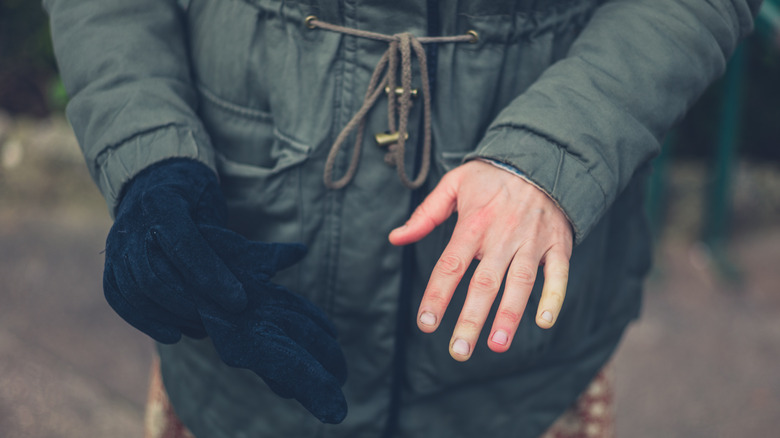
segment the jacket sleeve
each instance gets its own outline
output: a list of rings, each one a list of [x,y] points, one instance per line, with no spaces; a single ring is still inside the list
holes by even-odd
[[[49,14],[55,52],[63,81],[70,98],[66,112],[86,159],[90,173],[106,199],[110,212],[114,212],[123,184],[148,165],[170,157],[190,157],[201,161],[213,168],[213,154],[208,136],[195,113],[196,97],[191,81],[181,11],[175,0],[43,0],[44,6]]]
[[[576,243],[582,241],[631,179],[635,171],[657,154],[664,135],[713,81],[724,72],[727,59],[735,49],[738,41],[752,30],[753,19],[760,5],[760,0],[613,0],[601,5],[563,59],[549,67],[537,81],[498,115],[475,151],[467,159],[479,157],[493,159],[517,167],[533,183],[548,193],[566,213],[574,227]]]

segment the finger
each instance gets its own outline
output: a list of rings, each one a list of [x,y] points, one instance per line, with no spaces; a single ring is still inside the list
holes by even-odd
[[[171,262],[197,291],[229,311],[238,312],[245,308],[247,303],[247,297],[243,287],[233,274],[202,237],[195,226],[185,223],[180,225],[181,228],[174,233],[169,233],[154,227],[149,232],[148,238],[156,242]],[[171,238],[172,234],[178,238]]]
[[[171,313],[186,319],[199,322],[199,317],[194,299],[191,290],[186,290],[187,281],[170,261],[157,243],[147,238],[145,245],[145,257],[140,257],[132,264],[138,268],[133,271],[133,277],[138,284],[137,290],[141,296],[148,298]],[[125,294],[129,298],[134,290],[130,289]],[[133,295],[131,300],[137,300],[142,298]]]
[[[171,344],[178,342],[181,337],[181,333],[177,328],[167,324],[162,323],[148,316],[145,312],[129,302],[120,291],[116,281],[116,276],[111,267],[107,267],[103,279],[103,287],[106,300],[116,313],[128,323],[137,329],[148,335],[160,343]]]
[[[508,263],[500,261],[506,259],[486,256],[480,263],[471,279],[466,299],[454,330],[450,343],[450,353],[453,358],[459,361],[465,361],[470,357],[477,342],[482,329],[497,295]]]
[[[261,333],[261,337],[251,336],[251,343],[246,346],[245,362],[238,366],[252,370],[265,380],[271,389],[282,397],[293,397],[322,422],[336,424],[343,420],[347,412],[346,401],[342,392],[340,382],[317,361],[312,355],[291,339],[278,327],[265,321],[262,321],[255,325],[255,330]]]
[[[446,220],[455,211],[456,201],[456,192],[454,187],[449,183],[450,179],[445,176],[435,188],[415,210],[404,225],[391,231],[389,238],[390,242],[394,245],[400,246],[415,242],[420,240],[427,235],[436,227]]]
[[[291,267],[302,259],[306,252],[306,246],[296,243],[271,243],[252,241],[233,231],[222,227],[200,224],[198,228],[204,238],[221,259],[238,275],[264,273],[270,278],[278,271]]]
[[[488,341],[488,345],[491,350],[497,352],[504,352],[509,349],[524,312],[535,282],[538,269],[538,261],[534,261],[532,257],[522,256],[518,254],[513,260],[507,272],[505,289],[492,326]]]
[[[313,303],[300,295],[290,291],[279,285],[273,284],[263,284],[263,294],[252,294],[252,300],[256,296],[262,295],[262,299],[257,301],[259,301],[258,306],[273,308],[283,308],[303,315],[309,320],[317,324],[320,330],[324,331],[334,338],[337,336],[336,328],[323,310],[322,310]],[[253,286],[249,286],[251,292],[254,290]]]
[[[562,251],[558,251],[553,249],[548,252],[545,257],[544,273],[545,277],[542,293],[537,311],[536,322],[539,327],[545,329],[552,327],[556,322],[565,298],[568,280],[569,266],[569,258]]]
[[[260,320],[266,321],[279,327],[287,336],[304,349],[332,375],[333,375],[340,384],[344,385],[347,375],[347,365],[341,348],[333,335],[321,329],[318,324],[300,313],[284,308],[275,307],[269,308],[263,308],[259,315]]]
[[[159,335],[151,335],[149,331],[155,330],[153,326],[161,325],[175,328],[176,333],[174,341],[160,341],[164,343],[175,343],[180,336],[179,331],[195,337],[203,333],[202,325],[197,311],[193,314],[188,308],[190,303],[189,299],[179,302],[170,298],[176,292],[152,273],[149,266],[131,263],[128,256],[116,256],[107,259],[104,274],[104,292],[106,299],[115,311],[133,326],[155,338]],[[167,307],[160,304],[165,302]],[[117,263],[111,262],[116,259]]]
[[[201,307],[200,311],[203,322],[209,334],[220,351],[223,361],[230,366],[246,368],[253,368],[256,357],[251,353],[269,336],[277,336],[280,332],[284,334],[307,352],[307,357],[312,357],[341,384],[345,383],[347,373],[346,362],[341,349],[332,333],[322,328],[317,322],[309,318],[306,314],[298,312],[294,303],[290,306],[277,303],[264,303],[260,306],[253,306],[237,315],[213,305]]]
[[[312,303],[301,296],[293,293],[278,285],[272,284],[246,283],[250,298],[250,303],[247,309],[237,314],[231,313],[212,303],[204,302],[200,305],[199,313],[210,334],[214,337],[219,332],[235,332],[243,324],[252,324],[256,321],[265,321],[273,323],[290,333],[290,337],[298,341],[317,358],[329,363],[326,367],[336,375],[345,378],[346,365],[336,340],[336,329],[323,311]]]
[[[423,332],[430,333],[436,330],[456,288],[476,253],[480,239],[475,239],[466,232],[462,231],[465,227],[456,227],[450,241],[434,267],[419,307],[417,320],[418,326]]]

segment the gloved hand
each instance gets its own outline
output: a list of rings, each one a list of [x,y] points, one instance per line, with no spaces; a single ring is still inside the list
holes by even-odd
[[[292,244],[271,244],[250,241],[235,232],[214,226],[202,225],[200,229],[203,236],[245,287],[250,303],[242,313],[231,314],[210,302],[199,303],[199,309],[204,326],[223,361],[228,365],[252,370],[261,377],[276,394],[285,398],[294,398],[324,423],[340,423],[347,414],[346,400],[340,388],[345,382],[347,373],[345,359],[337,342],[335,328],[325,314],[307,299],[269,281],[276,271],[292,265],[305,254],[305,246]]]
[[[303,256],[305,249],[302,245],[252,242],[224,228],[226,205],[215,174],[205,165],[190,159],[171,159],[153,165],[141,172],[127,185],[106,243],[106,256],[103,285],[106,299],[118,314],[135,327],[162,343],[175,343],[184,335],[199,338],[210,336],[222,360],[228,365],[250,369],[264,379],[272,390],[284,397],[294,397],[323,422],[338,423],[346,416],[346,403],[340,388],[346,378],[346,366],[332,326],[325,315],[311,303],[269,281],[276,271],[292,265]]]
[[[135,327],[161,343],[176,343],[184,334],[198,339],[206,336],[196,305],[196,298],[213,302],[231,312],[238,312],[246,308],[248,301],[244,288],[224,263],[200,235],[196,224],[222,225],[226,219],[226,204],[214,172],[203,164],[190,159],[170,159],[153,165],[143,170],[126,185],[116,215],[116,220],[107,237],[103,285],[106,299],[118,314]]]

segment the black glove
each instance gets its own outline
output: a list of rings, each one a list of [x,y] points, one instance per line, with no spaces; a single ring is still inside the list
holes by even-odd
[[[324,423],[340,423],[347,414],[346,401],[340,388],[346,380],[346,362],[336,338],[335,328],[325,314],[307,299],[269,281],[274,272],[296,263],[303,255],[306,249],[301,245],[269,244],[249,241],[237,233],[222,228],[204,225],[200,227],[202,234],[246,288],[249,299],[247,309],[237,315],[228,313],[211,303],[202,303],[199,308],[203,323],[221,358],[228,365],[252,370],[261,377],[277,395],[287,398],[294,398]]]
[[[206,337],[196,305],[196,297],[211,301],[231,312],[238,312],[246,308],[248,301],[244,288],[199,233],[197,224],[221,225],[225,222],[226,206],[215,174],[206,166],[193,160],[171,159],[153,165],[145,169],[126,185],[116,215],[116,220],[107,237],[105,254],[104,291],[109,304],[130,324],[162,343],[176,343],[183,334],[198,338]]]
[[[336,342],[333,328],[324,313],[308,301],[269,281],[276,272],[297,262],[306,251],[302,245],[252,242],[224,228],[226,207],[215,173],[203,164],[190,159],[171,159],[153,165],[139,173],[126,187],[106,243],[106,257],[103,283],[106,299],[118,314],[135,327],[162,343],[175,343],[184,335],[199,338],[210,336],[221,358],[226,364],[255,371],[281,397],[294,397],[323,422],[338,423],[346,416],[346,403],[340,388],[346,378],[346,367],[341,349]]]

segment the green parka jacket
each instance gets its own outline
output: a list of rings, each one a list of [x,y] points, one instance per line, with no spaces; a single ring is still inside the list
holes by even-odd
[[[67,111],[93,176],[113,212],[123,185],[145,166],[169,157],[193,157],[217,170],[230,208],[231,227],[255,240],[306,243],[310,252],[300,264],[277,275],[276,281],[305,296],[329,313],[338,328],[350,371],[344,390],[351,410],[342,425],[322,425],[294,401],[277,398],[253,373],[224,366],[208,341],[185,340],[160,349],[164,382],[178,414],[196,436],[215,438],[260,437],[407,437],[538,436],[568,407],[609,358],[627,324],[638,315],[642,279],[648,267],[650,248],[642,212],[644,176],[664,134],[721,72],[740,38],[750,31],[759,0],[397,0],[43,0],[51,18],[55,48],[65,85],[72,98]],[[533,324],[541,274],[510,350],[502,355],[487,350],[483,337],[468,363],[450,359],[447,346],[469,280],[465,277],[437,333],[427,335],[415,328],[415,312],[430,273],[454,226],[453,218],[409,251],[389,245],[388,232],[405,221],[412,207],[449,169],[478,156],[512,165],[553,198],[570,219],[576,234],[567,297],[555,328],[544,331]],[[395,169],[386,165],[370,134],[387,130],[387,107],[380,102],[367,116],[361,161],[354,179],[344,189],[330,190],[323,185],[324,163],[336,136],[360,107],[372,72],[388,43],[305,26],[306,17],[313,14],[325,22],[392,35],[407,32],[415,36],[479,34],[478,42],[428,45],[432,103],[433,163],[426,185],[415,193],[401,184]],[[412,164],[421,134],[422,104],[413,104],[406,155]],[[345,150],[336,160],[334,174],[343,175],[350,157]],[[415,60],[415,88],[421,84]]]

